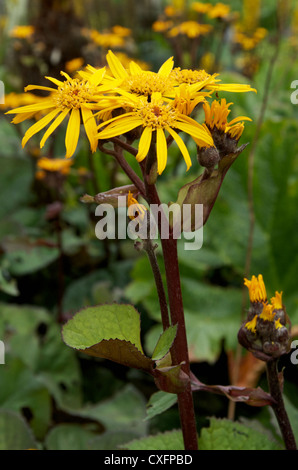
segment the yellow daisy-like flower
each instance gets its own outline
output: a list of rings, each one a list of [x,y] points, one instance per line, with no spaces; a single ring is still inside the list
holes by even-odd
[[[167,60],[159,69],[157,73],[142,69],[136,62],[132,61],[130,62],[128,70],[124,67],[116,55],[111,51],[109,51],[106,57],[110,70],[114,78],[119,81],[120,80],[119,88],[127,92],[140,96],[150,96],[152,93],[157,92],[164,94],[172,90],[173,84],[174,84],[170,77],[171,72],[174,64],[172,57]]]
[[[220,102],[216,100],[212,101],[211,106],[206,101],[203,106],[205,113],[205,124],[211,131],[215,128],[221,132],[227,133],[233,138],[237,140],[241,137],[244,127],[243,120],[250,121],[252,120],[245,116],[241,116],[236,118],[232,120],[228,123],[227,119],[230,112],[229,107],[234,103],[227,103],[225,99],[222,99]]]
[[[152,27],[153,31],[158,32],[164,32],[168,30],[173,26],[173,22],[170,20],[165,21],[163,20],[156,20],[152,25]]]
[[[222,81],[218,78],[219,74],[210,74],[203,70],[182,69],[178,67],[172,70],[170,77],[174,79],[175,83],[180,84],[184,83],[193,84],[201,84],[201,90],[219,91],[232,92],[248,92],[252,91],[256,92],[256,90],[249,85],[245,84],[223,84],[218,82]]]
[[[14,27],[10,34],[11,37],[21,39],[25,39],[30,37],[34,34],[35,30],[35,27],[31,25],[19,25]]]
[[[191,5],[191,9],[192,9],[197,12],[201,14],[203,14],[207,13],[213,8],[212,4],[208,3],[197,2],[193,2]]]
[[[107,139],[121,135],[139,127],[142,129],[136,158],[139,163],[146,157],[149,151],[153,136],[156,138],[158,174],[161,174],[165,169],[167,161],[167,144],[165,132],[168,132],[176,142],[184,158],[188,170],[191,165],[191,160],[186,145],[175,129],[182,131],[192,136],[200,144],[204,147],[214,146],[212,137],[201,124],[183,114],[174,106],[173,102],[166,102],[160,93],[155,92],[151,96],[150,102],[143,96],[139,97],[132,95],[127,98],[127,105],[133,110],[124,114],[111,119],[101,124],[99,128],[106,126],[106,128],[98,134],[98,139]]]
[[[27,130],[22,141],[23,148],[30,138],[51,123],[44,135],[40,143],[40,148],[42,148],[48,138],[65,119],[69,114],[69,119],[67,127],[65,140],[66,150],[66,157],[69,158],[73,155],[76,149],[80,133],[81,117],[84,124],[85,130],[90,143],[91,150],[95,153],[97,146],[97,125],[92,110],[99,108],[97,103],[101,96],[108,88],[106,85],[99,86],[103,79],[105,72],[105,67],[96,71],[88,80],[78,78],[72,79],[66,72],[60,72],[66,79],[64,82],[51,77],[45,77],[50,81],[56,85],[57,89],[49,87],[30,85],[25,88],[25,92],[37,89],[50,92],[49,96],[41,100],[37,98],[36,103],[11,110],[6,114],[14,114],[18,115],[11,122],[16,123],[29,118],[41,112],[46,114]]]
[[[213,19],[214,18],[223,18],[227,16],[230,12],[230,6],[222,3],[217,3],[215,6],[208,11],[208,16]]]
[[[209,33],[213,28],[211,25],[205,24],[201,24],[195,21],[186,21],[174,27],[169,31],[168,36],[170,37],[174,37],[180,34],[184,34],[190,38],[195,38]]]
[[[249,280],[245,278],[244,281],[244,285],[248,287],[250,300],[252,302],[259,302],[266,303],[267,301],[267,295],[265,285],[263,279],[263,277],[260,273],[257,277],[253,275],[251,279],[252,280]]]
[[[44,170],[51,172],[59,172],[63,174],[68,174],[69,170],[73,163],[73,160],[61,158],[53,158],[41,157],[37,162],[37,166],[39,169]]]

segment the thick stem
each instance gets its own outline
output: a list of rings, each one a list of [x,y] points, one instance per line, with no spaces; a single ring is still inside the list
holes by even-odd
[[[182,295],[181,291],[180,276],[177,249],[177,240],[173,239],[173,235],[171,232],[169,238],[161,238],[165,268],[170,311],[172,325],[178,325],[176,338],[171,349],[171,353],[173,364],[182,364],[181,369],[190,377],[190,369],[186,331]],[[185,450],[198,450],[198,443],[193,399],[190,381],[185,390],[177,395],[181,425],[183,435]],[[145,177],[146,191],[146,197],[149,204],[156,204],[160,206],[160,202],[155,185],[146,184],[146,179]],[[161,209],[161,219],[165,219],[165,215]],[[156,221],[160,228],[162,221]]]
[[[273,397],[276,403],[271,405],[272,407],[279,425],[285,444],[287,450],[297,450],[295,439],[289,419],[285,408],[278,376],[277,363],[277,358],[267,362],[267,377],[271,396]]]
[[[187,340],[181,289],[179,268],[177,252],[177,240],[170,238],[162,240],[162,244],[166,273],[169,300],[172,323],[178,325],[177,331],[177,335],[171,350],[172,359],[174,364],[179,364],[183,363],[182,370],[190,377],[190,366],[189,361]],[[178,395],[178,401],[181,424],[184,440],[185,450],[197,450],[198,446],[196,424],[191,386],[190,381],[187,388]]]

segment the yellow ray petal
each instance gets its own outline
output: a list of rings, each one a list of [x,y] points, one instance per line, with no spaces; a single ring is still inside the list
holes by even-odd
[[[157,158],[158,170],[158,174],[162,174],[166,166],[167,160],[167,143],[165,135],[163,129],[159,128],[157,128],[156,133],[156,140]]]
[[[133,61],[131,61],[129,65],[129,68],[131,75],[137,75],[143,72],[142,68],[136,63]]]
[[[40,148],[44,148],[43,147],[45,143],[48,138],[62,122],[69,112],[71,110],[67,109],[61,112],[61,113],[54,121],[47,130],[44,135],[40,143]]]
[[[48,125],[51,120],[58,114],[60,110],[58,109],[54,109],[54,110],[39,120],[27,130],[22,140],[22,146],[24,147],[30,138],[41,130]]]
[[[29,113],[35,113],[39,111],[46,110],[52,108],[54,108],[54,104],[52,100],[47,100],[33,104],[20,107],[6,112],[6,114],[10,114]]]
[[[237,92],[246,92],[253,91],[257,94],[257,90],[253,88],[252,89],[250,85],[242,84],[217,84],[215,85],[208,85],[208,87],[217,91]]]
[[[160,75],[168,76],[172,70],[174,65],[173,57],[171,57],[159,68],[158,73]]]
[[[95,150],[96,152],[98,139],[97,138],[97,127],[95,119],[93,114],[92,111],[87,108],[83,106],[81,108],[82,116],[86,133],[89,141],[90,143],[91,150],[94,154]]]
[[[53,83],[59,87],[64,84],[63,83],[63,82],[57,79],[52,77],[46,76],[45,78]]]
[[[50,87],[35,85],[29,85],[24,88],[25,92],[27,92],[33,90],[40,90],[49,91],[51,92],[56,91],[56,90]]]
[[[143,124],[141,123],[144,122],[140,119],[127,119],[119,124],[119,127],[118,125],[112,126],[104,130],[98,134],[98,138],[101,139],[105,139],[110,138],[121,135]]]
[[[111,50],[110,50],[106,56],[106,59],[110,68],[110,69],[115,77],[116,78],[120,79],[124,79],[129,75],[123,66],[120,61]]]
[[[176,142],[184,158],[185,162],[187,166],[187,171],[191,166],[192,164],[188,150],[184,142],[180,136],[174,130],[169,127],[166,128],[166,129],[172,136]]]
[[[80,126],[81,122],[80,111],[77,109],[73,109],[71,112],[67,128],[65,140],[66,150],[66,158],[70,158],[74,153],[76,149],[79,137],[80,131]]]
[[[214,146],[214,143],[212,137],[204,129],[200,129],[199,127],[192,125],[186,122],[177,121],[175,125],[175,127],[187,133],[200,141],[208,146]]]
[[[139,162],[143,160],[147,155],[149,150],[152,138],[152,128],[150,127],[145,127],[140,139],[138,149],[138,153],[136,156],[137,161]]]

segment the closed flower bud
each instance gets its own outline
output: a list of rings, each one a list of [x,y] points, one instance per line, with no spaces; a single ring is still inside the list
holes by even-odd
[[[200,148],[199,146],[197,149],[197,153],[198,161],[200,165],[209,169],[212,168],[219,162],[220,158],[217,148],[213,146],[208,148],[206,147]]]

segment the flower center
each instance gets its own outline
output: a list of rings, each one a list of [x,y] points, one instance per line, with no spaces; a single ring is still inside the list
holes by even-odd
[[[135,75],[132,75],[125,79],[124,83],[122,85],[123,88],[130,92],[138,95],[149,96],[155,92],[159,92],[163,94],[170,90],[174,80],[170,80],[167,76],[160,75],[156,73],[148,72],[145,71]]]
[[[55,95],[54,99],[56,103],[56,106],[63,109],[68,108],[80,109],[82,105],[93,100],[94,101],[95,87],[89,84],[89,82],[77,79],[72,79],[70,80],[66,80],[58,89]]]
[[[175,121],[177,120],[179,112],[170,104],[166,104],[161,99],[160,101],[146,102],[138,105],[134,110],[137,116],[141,118],[143,122],[143,127],[151,127],[153,131],[158,128],[175,127]]]
[[[182,68],[178,67],[173,69],[171,73],[173,79],[180,84],[185,83],[192,84],[205,81],[207,79],[212,75],[208,74],[205,70],[195,70],[185,69],[181,70],[181,69]]]

